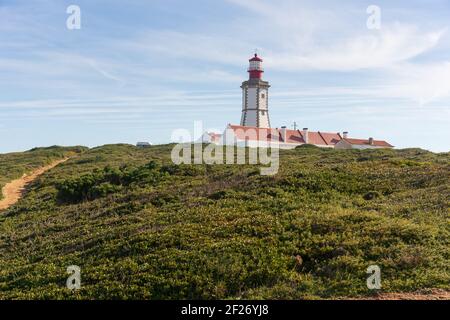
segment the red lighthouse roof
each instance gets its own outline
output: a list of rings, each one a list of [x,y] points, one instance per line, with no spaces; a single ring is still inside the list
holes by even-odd
[[[257,53],[255,53],[253,58],[252,58],[248,61],[251,61],[249,62],[256,61],[262,62],[263,60],[259,57],[258,57]]]

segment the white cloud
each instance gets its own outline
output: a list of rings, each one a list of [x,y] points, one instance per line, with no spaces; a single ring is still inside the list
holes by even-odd
[[[105,78],[113,80],[123,85],[125,84],[124,81],[113,75],[109,72],[105,70],[101,67],[99,65],[95,60],[83,58],[82,60],[88,64],[90,66],[96,71],[105,77]]]
[[[414,25],[406,23],[383,21],[381,30],[368,30],[365,25],[365,20],[367,16],[364,5],[347,7],[343,3],[323,4],[315,6],[310,2],[302,1],[251,1],[227,0],[231,3],[243,7],[256,15],[248,21],[242,21],[241,29],[248,29],[252,27],[257,31],[262,30],[263,42],[276,43],[264,52],[268,67],[275,68],[286,71],[301,71],[307,69],[333,71],[350,71],[362,69],[376,69],[388,67],[400,62],[407,61],[424,53],[436,47],[444,34],[445,29],[424,31]],[[359,26],[354,24],[355,20],[361,22]]]
[[[336,41],[328,46],[317,46],[314,48],[308,48],[308,53],[303,53],[300,47],[298,54],[294,52],[282,53],[274,53],[266,58],[267,62],[271,67],[278,68],[289,71],[297,71],[307,69],[311,69],[333,71],[350,71],[362,69],[376,69],[390,67],[395,64],[401,62],[406,61],[428,51],[436,46],[441,38],[444,32],[443,30],[435,32],[422,33],[415,27],[396,24],[392,26],[386,26],[376,33],[368,33],[364,35],[357,35],[342,42]]]
[[[200,33],[192,33],[164,30],[144,30],[134,37],[126,41],[111,42],[112,45],[126,51],[130,51],[136,54],[151,56],[157,59],[163,57],[166,59],[186,59],[177,61],[181,65],[184,60],[187,66],[191,60],[201,61],[205,64],[211,62],[218,62],[229,65],[242,65],[242,57],[249,55],[248,51],[252,46],[249,42],[236,36],[232,37],[221,35],[208,34],[208,32]]]
[[[409,98],[417,102],[421,105],[425,105],[436,101],[450,98],[450,61],[445,62],[422,64],[413,64],[407,63],[396,66],[391,69],[392,77],[393,80],[386,80],[392,84],[385,92],[386,95],[395,95]]]

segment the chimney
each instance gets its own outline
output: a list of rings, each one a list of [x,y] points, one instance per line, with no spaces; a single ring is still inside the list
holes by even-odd
[[[281,129],[281,134],[283,142],[287,143],[286,142],[287,136],[287,131],[286,126],[282,126]]]
[[[369,139],[369,145],[374,145],[374,140],[371,136]]]
[[[346,131],[344,132],[343,133],[343,138],[346,139],[348,138],[348,132]]]
[[[303,128],[303,130],[302,134],[304,138],[305,143],[308,144],[309,142],[308,132],[308,128]]]

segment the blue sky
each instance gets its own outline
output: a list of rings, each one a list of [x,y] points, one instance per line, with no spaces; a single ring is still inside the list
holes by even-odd
[[[182,128],[193,130],[193,121],[203,121],[205,129],[223,130],[227,123],[239,123],[241,107],[240,83],[247,78],[246,67],[255,47],[265,61],[265,79],[270,81],[270,113],[273,126],[291,125],[295,121],[299,126],[322,131],[349,131],[353,137],[384,139],[398,147],[419,147],[434,151],[450,151],[450,2],[446,0],[370,1],[352,0],[342,1],[190,0],[115,1],[61,0],[0,0],[0,152],[21,151],[37,146],[60,145],[81,145],[94,146],[110,143],[148,141],[155,143],[169,143],[173,130]],[[66,29],[66,7],[76,3],[81,9],[81,30]],[[366,26],[368,5],[378,5],[381,9],[381,30],[369,30]]]

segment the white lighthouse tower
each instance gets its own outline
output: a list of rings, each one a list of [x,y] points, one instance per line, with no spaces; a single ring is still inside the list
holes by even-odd
[[[262,75],[264,71],[262,65],[263,60],[256,54],[249,61],[249,80],[243,82],[241,87],[243,95],[242,104],[243,103],[241,121],[241,126],[248,126],[266,128],[270,128],[270,123],[268,111],[268,90],[270,86],[268,82],[262,80]]]

